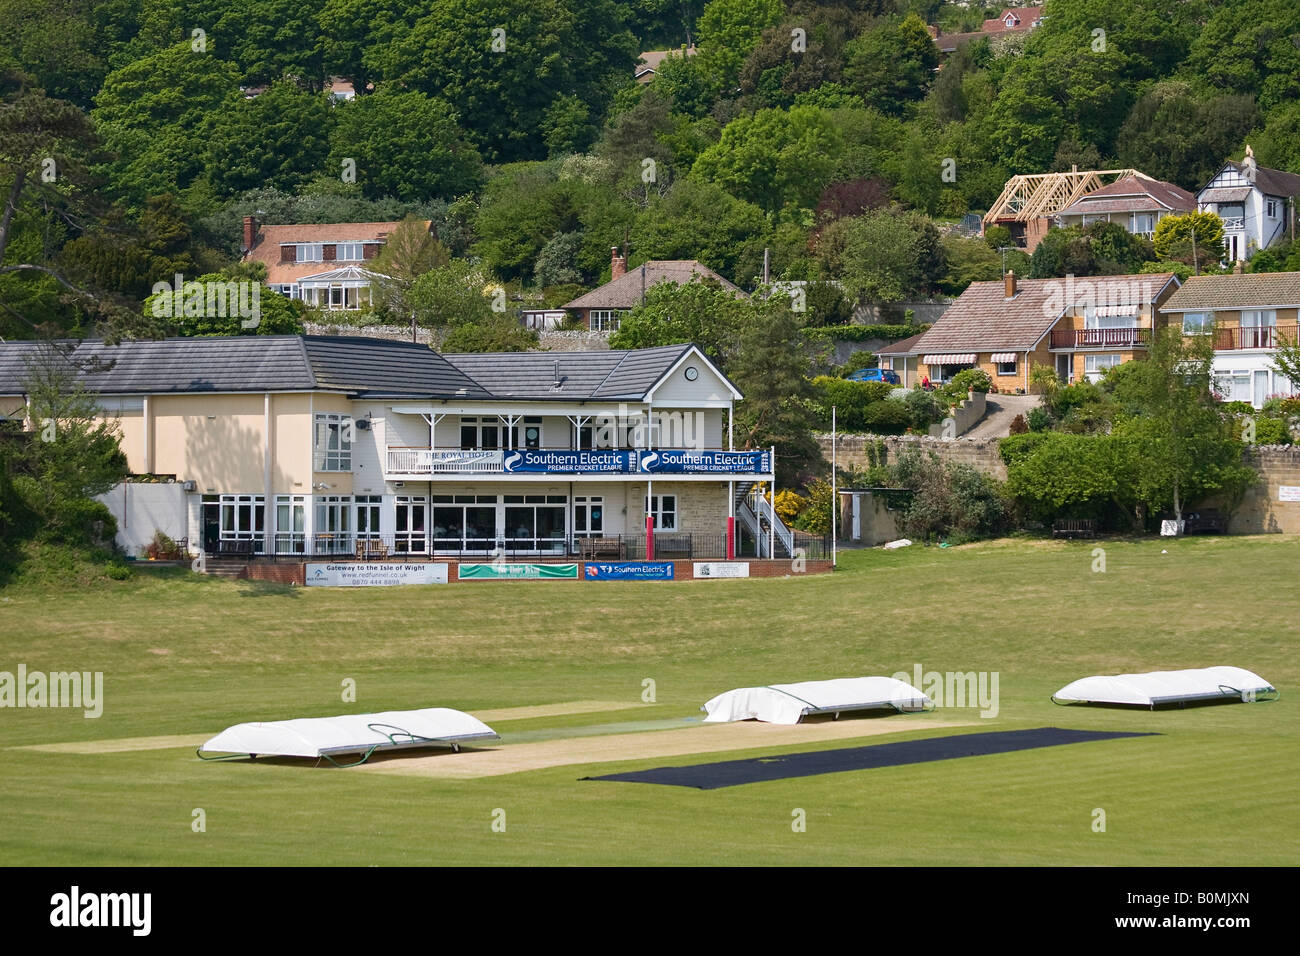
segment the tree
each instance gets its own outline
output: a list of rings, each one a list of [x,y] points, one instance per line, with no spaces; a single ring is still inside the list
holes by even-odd
[[[439,346],[441,351],[450,353],[521,352],[537,348],[539,339],[538,332],[523,327],[511,316],[493,313],[484,319],[455,325],[442,339]]]
[[[1213,395],[1211,372],[1214,348],[1210,336],[1183,336],[1181,328],[1171,326],[1153,333],[1145,360],[1131,363],[1113,385],[1115,400],[1137,412],[1118,421],[1114,432],[1139,442],[1134,485],[1138,499],[1153,509],[1172,507],[1175,519],[1180,521],[1186,504],[1217,492],[1231,499],[1256,478],[1254,471],[1241,465],[1241,443],[1227,433],[1225,415]]]
[[[208,180],[218,195],[226,196],[261,187],[293,191],[324,169],[334,114],[324,94],[305,92],[292,81],[278,81],[257,98],[232,101],[212,116],[206,135],[207,148],[204,164]]]
[[[892,209],[873,211],[859,217],[837,221],[823,231],[818,239],[817,255],[824,268],[841,279],[847,291],[861,301],[895,302],[914,295],[927,294],[947,269],[937,229],[923,214]]]
[[[1257,112],[1253,98],[1247,95],[1226,95],[1210,98],[1196,96],[1190,83],[1178,80],[1166,80],[1156,84],[1135,102],[1117,135],[1116,150],[1121,164],[1138,169],[1156,178],[1173,182],[1192,191],[1205,183],[1218,169],[1224,157],[1235,150],[1256,121]]]
[[[203,172],[205,132],[211,117],[232,106],[239,97],[237,72],[233,66],[209,53],[196,52],[187,41],[155,52],[111,72],[96,97],[92,116],[106,146],[116,157],[110,168],[115,185],[130,201],[141,205],[147,196],[187,189]]]
[[[491,300],[488,296],[488,278],[480,268],[463,260],[453,260],[447,264],[424,274],[415,280],[408,293],[406,301],[418,324],[427,327],[481,323],[488,321],[493,315]]]
[[[959,296],[972,282],[997,280],[1001,278],[1001,264],[999,254],[979,238],[963,238],[949,234],[940,239],[947,268],[943,276],[936,283],[944,295]]]
[[[719,143],[701,154],[692,171],[693,175],[718,183],[734,195],[757,205],[770,213],[778,212],[784,208],[810,209],[815,206],[822,189],[831,178],[844,151],[843,138],[829,113],[814,107],[794,107],[789,110],[764,110],[737,118],[724,129]]]
[[[73,325],[77,318],[74,308],[104,323],[104,332],[110,337],[142,324],[108,290],[74,281],[62,272],[55,258],[69,230],[93,227],[104,213],[85,162],[99,145],[86,115],[67,101],[49,98],[30,87],[27,76],[0,69],[0,215],[0,306],[10,334],[28,338],[40,324]]]
[[[546,286],[579,283],[582,277],[576,266],[577,257],[581,249],[581,235],[575,232],[558,233],[549,240],[539,255],[535,269],[535,280],[539,286]]]
[[[108,491],[127,475],[127,459],[120,449],[118,425],[100,413],[96,396],[85,388],[81,374],[95,370],[76,360],[71,343],[43,341],[27,354],[24,389],[28,395],[30,416],[37,433],[19,462],[13,487],[38,521],[39,535],[46,540],[76,546],[101,546],[111,543],[117,528],[106,506],[92,499]]]
[[[899,20],[889,21],[850,41],[845,48],[844,76],[848,86],[864,98],[867,104],[890,114],[900,114],[911,104],[923,98],[930,87],[939,61],[939,51],[929,34],[924,21],[914,13]]]
[[[259,284],[259,280],[233,277],[224,273],[210,273],[185,282],[180,290],[160,291],[150,295],[143,305],[145,314],[166,323],[168,333],[181,336],[285,335],[303,334],[301,317],[305,306]]]
[[[610,336],[610,347],[614,349],[648,348],[666,345],[694,343],[715,363],[723,363],[749,310],[748,304],[714,281],[697,280],[682,285],[666,282],[650,287],[646,293],[645,301],[622,317],[619,330]]]
[[[477,188],[481,177],[481,160],[476,149],[467,142],[451,107],[420,92],[384,91],[337,106],[337,121],[330,138],[329,167],[334,175],[353,171],[366,197],[394,196],[405,201],[425,200],[434,197],[449,199]]]
[[[446,266],[451,261],[446,247],[432,235],[426,221],[412,216],[405,217],[389,236],[379,254],[366,267],[377,276],[373,286],[376,303],[399,317],[406,317],[411,310],[408,294],[415,281],[432,270]]]
[[[757,206],[733,196],[716,184],[688,178],[676,182],[665,196],[637,217],[631,231],[631,240],[638,259],[696,259],[727,276],[734,276],[740,255],[749,246],[760,246],[767,227],[766,217]]]
[[[555,140],[565,122],[572,123],[573,96],[586,107],[591,123],[599,124],[614,90],[630,77],[637,53],[636,39],[626,30],[618,5],[611,0],[444,0],[423,7],[422,14],[410,29],[394,29],[391,40],[371,45],[362,55],[366,70],[376,77],[377,86],[415,90],[449,103],[459,113],[473,142],[490,163],[544,158],[548,152],[544,134],[548,127]]]
[[[718,93],[729,92],[736,88],[744,61],[758,44],[765,29],[778,23],[784,12],[781,0],[709,0],[697,22],[700,65],[709,77],[713,90]]]
[[[558,179],[559,164],[552,161],[509,164],[495,168],[483,191],[475,220],[475,231],[479,237],[472,250],[493,272],[505,279],[526,279],[532,275],[538,254],[555,233],[573,231],[580,226],[570,186]]]
[[[1195,263],[1201,268],[1216,264],[1224,258],[1223,221],[1217,214],[1209,212],[1192,212],[1182,215],[1166,216],[1157,223],[1154,235],[1154,251],[1159,259],[1177,260],[1189,264]]]
[[[1260,107],[1265,111],[1300,100],[1300,50],[1293,40],[1300,32],[1300,8],[1290,0],[1239,0],[1218,5],[1196,36],[1186,59],[1185,70],[1201,83],[1215,90],[1258,96]]]

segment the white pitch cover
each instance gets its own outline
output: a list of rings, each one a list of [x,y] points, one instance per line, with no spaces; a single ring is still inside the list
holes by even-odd
[[[917,688],[891,677],[869,677],[836,679],[734,689],[719,695],[707,702],[702,709],[708,713],[703,722],[725,722],[754,719],[777,724],[796,724],[807,714],[833,713],[880,708],[893,708],[904,711],[920,711],[933,706],[933,702]]]
[[[1265,694],[1275,690],[1267,681],[1250,671],[1230,666],[1216,666],[1207,668],[1087,677],[1070,683],[1053,695],[1053,700],[1062,703],[1100,703],[1138,705],[1151,707],[1160,704],[1236,697],[1241,698],[1244,693]]]
[[[474,739],[494,738],[498,736],[492,729],[471,715],[447,707],[414,710],[237,724],[228,728],[209,740],[200,748],[201,752],[320,758],[327,754],[390,750],[400,747],[446,745]]]

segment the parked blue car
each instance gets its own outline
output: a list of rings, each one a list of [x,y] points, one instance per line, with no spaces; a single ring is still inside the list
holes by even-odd
[[[895,385],[901,385],[901,379],[895,371],[876,368],[864,368],[856,371],[847,376],[847,380],[865,382],[884,382]]]

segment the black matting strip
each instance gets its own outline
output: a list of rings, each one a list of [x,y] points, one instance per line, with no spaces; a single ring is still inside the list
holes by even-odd
[[[964,734],[858,747],[777,755],[676,767],[664,767],[581,779],[662,784],[710,790],[745,784],[1009,752],[1101,740],[1159,735],[1154,733],[1089,731],[1047,727],[1024,730]]]

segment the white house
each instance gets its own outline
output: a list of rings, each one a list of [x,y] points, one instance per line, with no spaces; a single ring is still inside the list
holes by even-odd
[[[1257,166],[1251,146],[1247,146],[1245,157],[1241,163],[1228,161],[1197,194],[1198,210],[1217,213],[1224,222],[1225,259],[1230,262],[1249,260],[1255,252],[1294,236],[1295,199],[1300,195],[1300,175]]]

